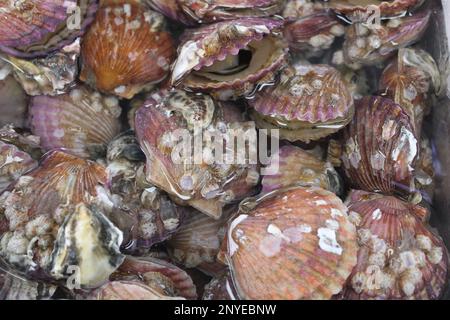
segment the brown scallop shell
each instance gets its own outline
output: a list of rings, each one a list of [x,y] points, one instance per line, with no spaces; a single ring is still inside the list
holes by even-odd
[[[402,107],[389,99],[377,96],[363,98],[356,102],[354,119],[344,131],[344,148],[342,158],[344,170],[351,184],[355,187],[363,190],[388,194],[396,193],[408,194],[414,190],[414,169],[419,150],[419,146],[410,117],[406,114]]]
[[[352,299],[438,299],[443,292],[448,278],[448,254],[442,239],[425,224],[424,220],[428,214],[428,210],[422,207],[405,202],[393,197],[359,191],[352,191],[347,201],[349,206],[350,216],[357,227],[360,246],[358,254],[358,262],[342,293],[343,298]]]
[[[356,263],[357,244],[355,227],[348,220],[347,209],[340,200],[332,193],[319,188],[305,188],[299,187],[280,191],[259,199],[251,201],[253,209],[241,203],[241,207],[246,207],[250,210],[242,210],[238,216],[231,221],[228,230],[226,259],[231,271],[236,289],[241,299],[287,299],[291,300],[304,299],[329,299],[342,290],[344,284]]]
[[[250,114],[259,127],[270,129],[280,129],[280,138],[292,141],[300,141],[307,142],[325,137],[339,130],[349,123],[353,115],[354,109],[353,99],[347,83],[343,81],[340,72],[331,66],[320,65],[299,65],[295,67],[284,69],[279,84],[266,88],[253,99],[248,100],[249,105],[255,110]]]
[[[96,19],[83,39],[82,48],[82,67],[80,79],[86,82],[100,91],[129,99],[145,88],[162,81],[168,74],[175,52],[172,36],[164,30],[164,17],[158,13],[144,8],[139,2],[111,1],[106,1],[98,11]]]

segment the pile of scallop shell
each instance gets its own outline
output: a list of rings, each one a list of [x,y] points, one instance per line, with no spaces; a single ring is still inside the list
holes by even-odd
[[[4,0],[0,5],[0,299],[403,299],[440,299],[445,292],[448,275],[448,252],[438,233],[428,224],[434,184],[432,145],[422,127],[434,103],[445,87],[435,61],[420,45],[436,7],[435,1],[413,0],[287,0]],[[276,132],[281,147],[265,150],[265,159],[226,162],[210,158],[214,142],[199,140],[203,151],[199,162],[186,154],[178,154],[177,132],[187,132],[195,139],[206,132],[227,141],[225,148],[234,148],[227,133],[239,129],[255,136],[262,132]]]

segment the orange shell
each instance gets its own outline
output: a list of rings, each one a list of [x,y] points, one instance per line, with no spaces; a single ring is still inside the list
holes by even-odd
[[[117,95],[129,99],[148,85],[160,82],[166,77],[175,54],[175,49],[171,35],[163,30],[164,24],[163,16],[158,13],[146,9],[138,3],[127,3],[122,5],[112,2],[107,2],[99,11],[93,24],[84,38],[82,45],[82,67],[80,79],[88,83],[103,92]]]
[[[347,218],[347,209],[339,198],[332,193],[319,188],[291,188],[276,193],[258,200],[259,204],[250,212],[241,214],[230,223],[227,240],[227,261],[231,269],[237,292],[242,299],[265,299],[270,300],[287,299],[291,300],[304,299],[329,299],[340,292],[356,262],[357,245],[355,228]]]

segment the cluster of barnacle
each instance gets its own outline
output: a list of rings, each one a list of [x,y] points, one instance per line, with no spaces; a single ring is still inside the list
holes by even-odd
[[[428,27],[432,8],[421,0],[368,1],[348,0],[315,1],[311,0],[23,0],[0,2],[0,200],[0,299],[194,299],[202,295],[204,299],[438,299],[447,283],[448,253],[440,236],[428,225],[429,211],[424,203],[433,193],[433,163],[430,144],[422,130],[423,119],[430,111],[431,97],[440,95],[443,87],[439,71],[432,57],[416,45]],[[271,153],[269,163],[200,161],[173,161],[178,147],[173,133],[180,129],[195,135],[205,132],[226,139],[227,129],[255,132],[259,129],[278,130],[282,148]],[[203,142],[203,150],[210,150],[212,142]]]

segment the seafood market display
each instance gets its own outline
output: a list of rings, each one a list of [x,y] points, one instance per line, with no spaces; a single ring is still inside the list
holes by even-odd
[[[415,0],[372,1],[360,0],[6,0],[0,2],[0,300],[316,300],[359,300],[374,299],[435,300],[445,298],[449,275],[449,253],[439,232],[446,228],[435,216],[433,197],[444,168],[437,162],[434,138],[430,135],[431,117],[445,95],[448,77],[441,68],[442,62],[424,41],[440,9],[439,1]]]

